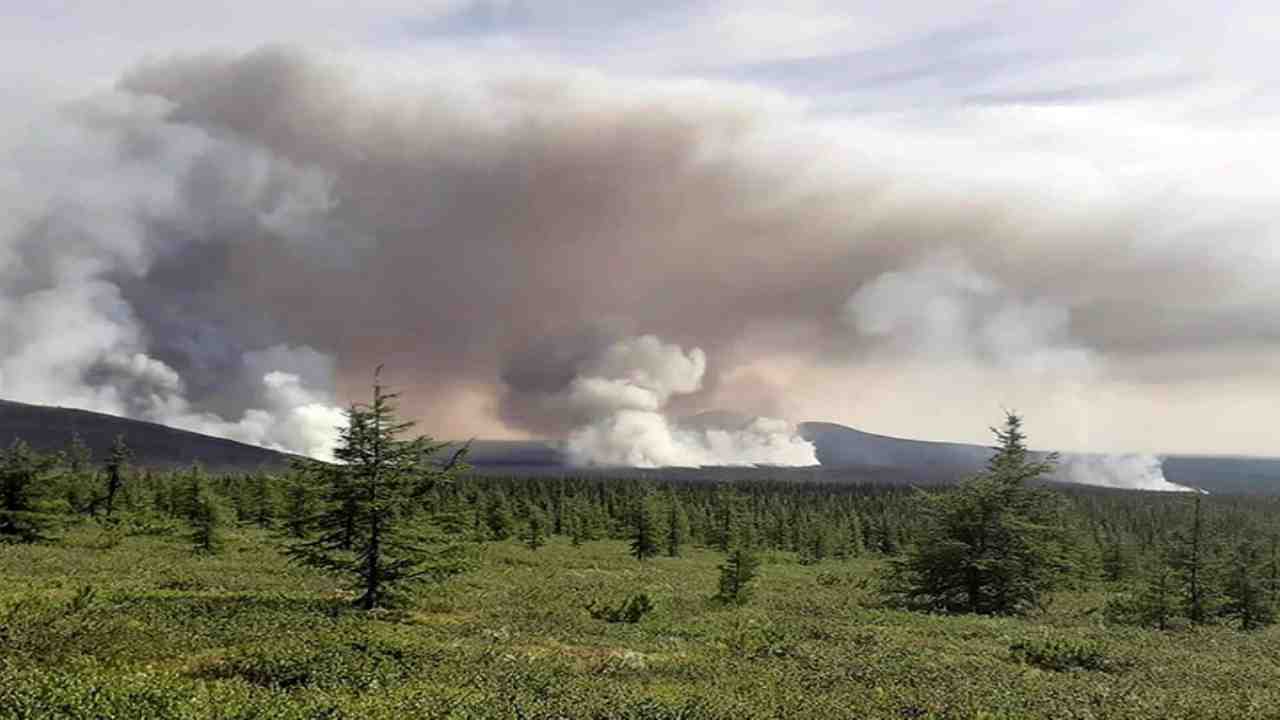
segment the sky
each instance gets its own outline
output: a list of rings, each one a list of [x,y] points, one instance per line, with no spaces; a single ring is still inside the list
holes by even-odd
[[[589,463],[690,464],[731,461],[805,463],[791,423],[819,419],[902,437],[983,442],[1006,408],[1024,413],[1034,445],[1068,450],[1277,454],[1272,411],[1280,389],[1280,68],[1274,45],[1280,13],[1268,2],[789,2],[459,2],[96,2],[7,0],[0,29],[0,156],[0,397],[129,415],[321,456],[345,403],[362,398],[379,363],[424,431],[439,437],[554,438]],[[708,430],[687,419],[711,409],[733,414],[728,426]]]

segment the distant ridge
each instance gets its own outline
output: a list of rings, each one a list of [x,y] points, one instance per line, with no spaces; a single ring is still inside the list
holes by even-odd
[[[290,460],[290,455],[248,444],[177,429],[158,424],[89,411],[0,400],[0,441],[6,447],[18,438],[44,453],[65,450],[77,432],[99,462],[105,457],[117,435],[123,435],[134,454],[134,464],[141,467],[162,468],[185,466],[197,461],[207,469],[215,471],[250,471],[262,468],[284,468]]]
[[[814,444],[820,466],[807,468],[581,468],[568,466],[564,453],[549,441],[475,441],[467,459],[477,473],[487,475],[541,475],[564,474],[621,477],[658,477],[730,480],[743,478],[932,485],[955,482],[984,468],[992,449],[968,444],[914,440],[879,435],[828,422],[804,422],[797,426],[800,435]],[[292,457],[286,453],[152,423],[88,411],[0,400],[0,442],[6,446],[17,437],[46,453],[65,449],[77,432],[99,461],[105,457],[116,435],[124,435],[135,455],[135,465],[156,468],[179,467],[198,462],[212,471],[237,472],[284,468]],[[1280,458],[1190,455],[1169,455],[1161,457],[1165,478],[1171,482],[1223,494],[1280,495]],[[703,414],[690,424],[724,426],[736,417],[729,414]]]
[[[955,443],[912,440],[868,433],[838,424],[825,422],[805,422],[798,425],[799,434],[814,444],[819,462],[824,466],[844,467],[848,466],[931,469],[967,475],[982,470],[992,453],[991,448],[974,445]]]
[[[824,469],[878,469],[929,480],[944,478],[948,483],[982,470],[992,452],[992,448],[975,445],[902,439],[868,433],[834,423],[808,422],[798,425],[799,434],[815,444],[817,456]],[[1160,456],[1165,479],[1178,485],[1201,488],[1215,494],[1280,495],[1280,458],[1262,457],[1170,454]]]

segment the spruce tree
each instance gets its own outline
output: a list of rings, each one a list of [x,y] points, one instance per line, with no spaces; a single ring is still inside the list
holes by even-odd
[[[567,502],[567,521],[571,543],[575,547],[579,547],[583,542],[596,540],[594,511],[582,497],[576,497]]]
[[[216,497],[201,474],[192,474],[193,482],[193,497],[190,509],[189,521],[192,528],[190,538],[197,552],[203,554],[215,554],[221,551],[223,544],[222,528],[225,523],[225,514],[220,499]]]
[[[298,539],[307,537],[318,510],[316,492],[305,470],[295,468],[286,479],[283,495],[283,521],[285,533],[290,537]]]
[[[1273,607],[1280,607],[1280,533],[1274,529],[1269,533],[1268,544],[1269,549],[1266,570],[1268,599]]]
[[[1103,541],[1101,552],[1101,562],[1103,578],[1110,582],[1117,582],[1123,580],[1128,574],[1129,559],[1124,543],[1117,533],[1111,533]]]
[[[133,454],[126,444],[123,435],[117,435],[104,465],[106,484],[104,497],[106,509],[106,514],[109,518],[114,510],[117,496],[124,484],[125,478],[125,469]]]
[[[47,533],[52,528],[55,517],[46,511],[42,503],[43,484],[54,463],[53,459],[40,455],[24,442],[16,439],[6,450],[0,451],[0,541],[36,542],[50,539]]]
[[[490,496],[485,509],[485,521],[490,533],[490,537],[494,540],[505,540],[513,534],[514,521],[507,507],[504,497],[499,491]]]
[[[63,454],[64,471],[63,476],[63,496],[72,512],[93,515],[100,500],[98,489],[93,486],[94,476],[92,469],[92,453],[78,433],[73,433],[71,441],[67,449]]]
[[[523,537],[523,543],[530,551],[535,551],[542,547],[546,544],[545,529],[546,520],[540,511],[534,509],[530,511],[528,520]]]
[[[637,500],[632,516],[632,521],[630,551],[632,556],[642,561],[655,557],[659,553],[658,538],[658,529],[655,522],[653,510],[648,497],[642,496]]]
[[[247,502],[250,520],[260,528],[266,529],[273,525],[277,512],[276,479],[272,476],[266,473],[259,472],[248,479]]]
[[[999,442],[985,472],[954,489],[926,496],[927,526],[922,540],[904,557],[891,563],[886,591],[893,598],[911,607],[985,614],[1012,614],[1035,607],[1070,566],[1069,543],[1059,516],[1057,496],[1049,492],[1026,485],[1051,471],[1054,459],[1035,460],[1026,447],[1020,417],[1010,412],[1002,429],[993,429]]]
[[[719,590],[717,596],[721,601],[743,606],[749,599],[752,592],[752,584],[756,578],[760,562],[751,549],[743,544],[731,549],[724,563],[719,566]]]
[[[1214,578],[1217,568],[1212,556],[1212,551],[1202,509],[1202,496],[1196,495],[1193,502],[1193,511],[1190,527],[1175,534],[1174,544],[1171,553],[1171,562],[1181,581],[1185,615],[1195,624],[1207,623],[1215,608],[1216,598]]]
[[[716,492],[715,498],[716,502],[713,533],[715,546],[721,553],[728,553],[739,539],[737,531],[740,526],[736,497],[723,488]]]
[[[350,406],[334,452],[336,464],[312,463],[313,470],[325,478],[330,489],[325,508],[312,525],[317,537],[293,544],[287,552],[298,561],[350,577],[359,596],[356,602],[363,609],[384,607],[405,583],[444,578],[467,567],[456,547],[442,543],[414,516],[417,498],[434,483],[450,482],[460,468],[461,449],[443,466],[433,463],[434,456],[447,447],[423,436],[401,439],[414,423],[398,420],[395,404],[396,394],[387,392],[376,372],[371,403]]]
[[[171,481],[175,487],[175,497],[173,502],[176,516],[190,520],[194,513],[197,499],[202,488],[207,484],[208,480],[202,467],[199,462],[193,462],[183,478],[173,477]]]
[[[830,537],[828,529],[823,521],[814,519],[808,523],[803,534],[803,545],[800,552],[800,564],[810,565],[819,563],[828,557],[830,549]]]
[[[582,519],[579,515],[575,514],[568,517],[568,528],[572,547],[580,547],[584,539],[583,530],[583,523]]]
[[[873,524],[874,539],[874,549],[883,555],[890,556],[898,554],[900,548],[896,531],[886,509],[882,508],[880,514]]]
[[[1275,609],[1268,594],[1263,577],[1263,557],[1257,545],[1252,540],[1246,539],[1238,542],[1232,554],[1230,566],[1223,588],[1224,602],[1221,608],[1221,615],[1239,622],[1240,629],[1250,631],[1273,623],[1275,619]]]
[[[1171,626],[1173,620],[1181,614],[1178,593],[1178,578],[1162,556],[1156,559],[1144,572],[1141,582],[1131,595],[1120,597],[1108,604],[1107,612],[1115,620],[1165,630]]]
[[[665,542],[665,549],[668,557],[678,557],[689,532],[689,523],[688,518],[675,492],[671,490],[668,494],[667,501],[667,522]]]

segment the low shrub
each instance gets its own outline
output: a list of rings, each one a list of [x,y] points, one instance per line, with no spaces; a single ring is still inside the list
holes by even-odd
[[[341,642],[332,640],[322,643],[282,643],[243,651],[195,674],[210,679],[240,679],[257,686],[285,690],[305,688],[363,690],[391,687],[422,673],[439,663],[439,658],[428,652],[378,639],[347,639]]]
[[[1082,671],[1106,671],[1116,669],[1118,664],[1110,659],[1103,644],[1096,641],[1054,638],[1038,640],[1024,640],[1011,645],[1010,650],[1015,659],[1040,668],[1057,672]]]
[[[646,592],[630,595],[618,606],[597,605],[594,600],[587,605],[587,610],[593,618],[611,623],[637,623],[656,608]]]

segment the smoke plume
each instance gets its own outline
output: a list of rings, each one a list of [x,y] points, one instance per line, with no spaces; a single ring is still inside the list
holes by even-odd
[[[640,467],[754,465],[817,465],[814,446],[797,435],[794,427],[782,420],[758,417],[737,428],[717,427],[700,428],[675,422],[662,412],[672,397],[700,391],[706,367],[706,356],[700,348],[686,351],[650,335],[622,340],[606,348],[600,356],[591,360],[563,391],[564,407],[588,421],[570,432],[565,446],[571,462],[581,465],[627,466]]]
[[[857,289],[845,306],[847,317],[857,333],[878,340],[872,347],[899,357],[935,357],[951,364],[961,363],[992,370],[988,386],[998,393],[1003,385],[1022,382],[1034,385],[1039,393],[1060,400],[1064,417],[1074,413],[1078,445],[1089,446],[1090,404],[1080,399],[1090,386],[1103,380],[1107,369],[1103,358],[1071,337],[1071,309],[1050,299],[1019,296],[976,269],[961,255],[951,252],[930,257],[909,268],[885,273]],[[1160,458],[1149,454],[1069,454],[1063,458],[1055,477],[1066,482],[1125,489],[1161,491],[1190,491],[1165,479]]]
[[[1191,156],[1099,178],[1020,134],[1025,120],[985,112],[968,119],[994,132],[977,146],[872,115],[832,121],[791,98],[744,86],[685,80],[649,81],[564,69],[380,72],[381,68],[270,48],[238,56],[195,56],[154,60],[126,74],[114,91],[57,108],[4,135],[0,176],[0,396],[152,419],[299,452],[324,454],[341,403],[363,397],[372,368],[383,362],[423,431],[444,437],[565,437],[581,462],[641,464],[807,463],[812,450],[773,420],[721,430],[676,421],[711,408],[796,419],[832,419],[894,434],[976,441],[1001,403],[1035,418],[1043,445],[1110,450],[1167,442],[1197,449],[1206,408],[1234,407],[1275,387],[1263,358],[1280,340],[1270,201],[1249,188],[1217,187],[1207,194],[1162,180],[1170,164],[1183,176],[1202,159]],[[1083,446],[1080,407],[1098,408]],[[1208,372],[1225,379],[1208,394],[1198,384]],[[1130,148],[1089,147],[1102,158]],[[1130,419],[1159,418],[1160,429]]]
[[[1123,489],[1166,492],[1194,492],[1194,489],[1166,481],[1160,459],[1151,455],[1131,454],[1127,455],[1069,455],[1064,457],[1058,468],[1056,475],[1059,479],[1073,483]]]

